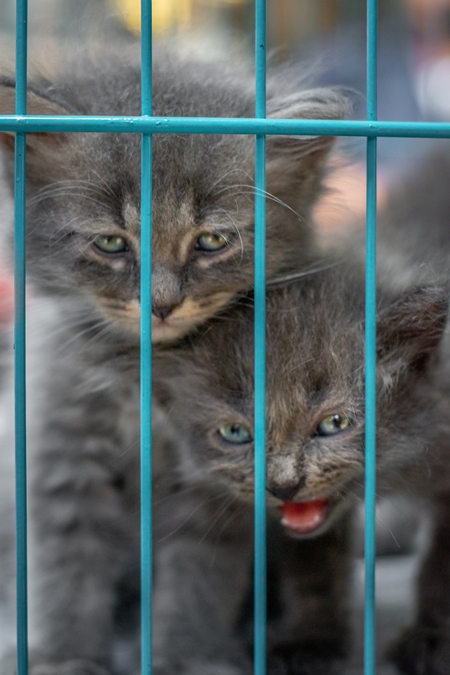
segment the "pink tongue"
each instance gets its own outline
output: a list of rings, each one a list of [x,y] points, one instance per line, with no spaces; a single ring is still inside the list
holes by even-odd
[[[312,501],[303,502],[285,501],[281,507],[279,507],[282,515],[282,524],[296,532],[304,534],[312,532],[322,524],[325,519],[326,509],[328,503],[328,499],[317,499]]]

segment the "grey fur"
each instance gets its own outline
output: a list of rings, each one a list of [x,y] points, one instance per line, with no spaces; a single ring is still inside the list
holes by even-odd
[[[34,291],[28,323],[28,453],[30,496],[30,675],[89,675],[114,672],[113,651],[117,616],[131,630],[139,583],[138,461],[139,453],[139,320],[140,146],[137,134],[32,134],[27,134],[27,238],[28,268]],[[253,269],[253,140],[246,137],[154,135],[153,303],[160,309],[180,303],[188,308],[181,318],[154,324],[157,341],[176,339],[232,301],[236,295],[251,288]],[[268,216],[268,272],[271,277],[305,263],[314,249],[309,220],[310,209],[320,190],[320,177],[333,139],[299,138],[268,138]],[[35,79],[29,87],[28,112],[38,114],[140,114],[140,70],[136,57],[126,53],[64,67],[56,80]],[[164,115],[253,116],[254,98],[248,75],[216,65],[206,65],[155,50],[154,113]],[[268,110],[271,115],[336,117],[343,114],[347,105],[339,93],[322,89],[288,95],[279,74],[269,84]],[[238,235],[223,260],[218,256],[200,259],[193,250],[192,237],[207,228]],[[167,428],[156,432],[156,464],[161,464],[161,488],[157,470],[155,489],[158,500],[174,487],[169,469],[173,442]],[[0,477],[10,489],[12,483],[13,407],[5,392],[1,413],[4,418],[1,459],[9,466]],[[127,236],[130,250],[110,258],[92,247],[93,240],[99,235]],[[4,77],[0,84],[0,112],[13,112],[14,82]],[[10,185],[12,181],[12,135],[2,131],[0,138]],[[0,675],[15,674],[14,658],[5,657]],[[198,675],[205,667],[194,660],[190,669]],[[224,662],[221,673],[229,675],[235,670]],[[5,487],[3,514],[10,507]],[[5,534],[5,550],[12,535]]]

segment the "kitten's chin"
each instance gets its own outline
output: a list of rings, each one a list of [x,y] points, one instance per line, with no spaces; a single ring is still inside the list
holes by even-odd
[[[162,320],[152,317],[152,343],[167,343],[174,342],[182,338],[195,329],[199,322],[187,321],[178,321]]]

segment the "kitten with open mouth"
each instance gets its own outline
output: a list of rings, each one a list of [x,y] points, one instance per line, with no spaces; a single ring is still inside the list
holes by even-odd
[[[363,497],[365,455],[364,298],[363,270],[357,265],[341,262],[267,290],[266,363],[266,475],[269,558],[279,603],[269,624],[269,673],[329,673],[334,660],[343,657],[348,640],[347,588],[350,562],[350,523],[354,503]],[[228,667],[232,673],[251,673],[251,665],[239,638],[239,614],[251,580],[253,542],[254,458],[253,417],[254,386],[253,305],[249,296],[203,330],[170,351],[158,353],[155,360],[155,391],[178,437],[178,477],[170,501],[155,505],[155,529],[157,538],[156,569],[164,569],[156,583],[154,608],[157,663],[171,672],[172,659],[184,663],[197,658],[213,667]],[[400,491],[437,506],[440,479],[448,472],[447,450],[449,399],[436,383],[434,365],[441,345],[446,319],[447,291],[434,284],[396,293],[385,288],[379,288],[377,323],[377,492]],[[185,630],[182,656],[170,653],[174,637]],[[182,603],[168,590],[181,585],[187,590]],[[210,649],[202,640],[206,616]]]

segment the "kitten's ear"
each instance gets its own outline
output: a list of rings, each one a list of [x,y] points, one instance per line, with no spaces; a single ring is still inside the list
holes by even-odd
[[[279,136],[267,136],[267,182],[269,191],[277,193],[288,185],[292,188],[297,185],[310,184],[311,194],[316,190],[327,158],[335,140],[333,136]],[[267,106],[267,117],[274,119],[282,118],[293,119],[342,119],[349,116],[349,105],[346,99],[338,90],[325,88],[306,91],[279,98],[269,99]]]
[[[31,132],[26,135],[27,153],[27,173],[39,175],[46,174],[54,155],[57,156],[60,146],[67,141],[67,135],[58,132],[42,133]],[[69,111],[62,106],[29,89],[27,96],[27,113],[34,115],[68,115]],[[15,82],[5,78],[0,78],[0,114],[15,114]],[[0,131],[0,147],[4,148],[8,156],[13,156],[15,142],[15,132]]]
[[[449,294],[447,288],[426,287],[410,290],[395,302],[390,308],[379,313],[377,321],[377,350],[380,366],[386,365],[391,370],[409,369],[414,368],[418,370],[424,367],[440,344],[446,324]]]

